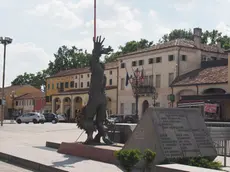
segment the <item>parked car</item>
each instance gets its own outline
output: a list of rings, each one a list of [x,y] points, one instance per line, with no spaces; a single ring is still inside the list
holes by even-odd
[[[67,120],[65,116],[65,115],[58,114],[57,117],[58,117],[58,121],[61,122],[66,122]]]
[[[108,117],[108,121],[114,123],[122,123],[124,120],[124,116],[122,115],[111,115]]]
[[[45,115],[46,122],[49,122],[56,123],[60,120],[58,120],[58,116],[56,114],[52,113],[43,113],[44,117]]]
[[[36,112],[29,112],[31,113],[27,113],[20,116],[16,118],[16,122],[19,124],[24,123],[28,124],[29,122],[33,122],[34,124],[39,123],[44,123],[46,119],[45,119],[44,115]]]
[[[124,119],[124,123],[137,123],[138,121],[138,119],[136,115],[132,114],[130,115],[125,115]]]

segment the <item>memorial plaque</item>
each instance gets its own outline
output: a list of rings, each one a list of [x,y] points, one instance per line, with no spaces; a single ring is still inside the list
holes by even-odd
[[[217,155],[216,150],[214,147],[213,142],[209,134],[209,132],[202,117],[199,109],[165,108],[149,108],[143,116],[133,133],[133,134],[127,142],[124,147],[124,149],[136,148],[142,151],[146,149],[151,149],[156,152],[156,162],[159,163],[165,159],[170,159],[188,157],[195,157],[202,156],[215,158]],[[140,142],[136,136],[143,132],[144,136],[145,142]]]

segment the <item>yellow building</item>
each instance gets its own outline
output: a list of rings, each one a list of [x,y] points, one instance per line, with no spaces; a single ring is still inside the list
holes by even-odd
[[[13,86],[5,87],[4,92],[4,96],[6,101],[5,106],[4,116],[6,120],[12,112],[12,109],[14,109],[14,105],[13,100],[14,98],[18,97],[27,93],[31,93],[33,92],[40,91],[40,90],[30,85],[17,85]],[[0,97],[1,95],[0,100],[2,96],[1,90],[0,88]]]
[[[82,68],[78,69],[73,69],[64,71],[60,71],[60,72],[48,78],[46,84],[46,111],[51,111],[58,114],[70,114],[70,118],[74,118],[78,109],[80,110],[86,104],[88,100],[88,89],[89,91],[91,72],[90,74],[89,68]],[[105,74],[107,78],[106,90],[107,100],[107,109],[109,113],[117,113],[118,109],[117,105],[118,95],[118,89],[117,84],[119,74],[118,69],[117,62],[113,62],[105,65]]]

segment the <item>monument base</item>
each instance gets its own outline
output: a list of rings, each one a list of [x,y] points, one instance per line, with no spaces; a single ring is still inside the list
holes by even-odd
[[[118,163],[114,155],[115,150],[119,150],[123,147],[114,146],[102,145],[85,145],[81,143],[77,142],[71,143],[62,142],[58,150],[58,153],[66,154],[74,156],[81,157],[94,160],[112,164],[116,164]]]

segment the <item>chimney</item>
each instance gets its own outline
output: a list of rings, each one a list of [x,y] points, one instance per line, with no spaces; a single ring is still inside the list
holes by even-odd
[[[202,29],[200,28],[194,28],[194,34],[193,32],[195,46],[198,48],[201,48],[201,41]]]
[[[221,49],[221,42],[219,41],[218,40],[217,45],[218,49]]]

